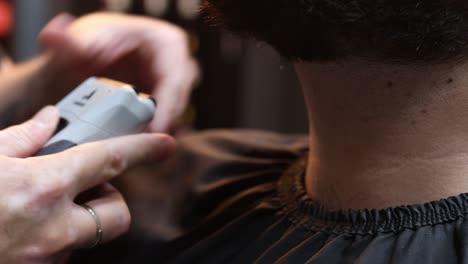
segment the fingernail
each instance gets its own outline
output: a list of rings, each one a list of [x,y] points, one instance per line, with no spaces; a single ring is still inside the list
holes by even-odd
[[[57,110],[52,106],[47,106],[43,108],[33,117],[33,120],[44,126],[48,125],[52,122],[53,122],[56,116],[57,112]]]

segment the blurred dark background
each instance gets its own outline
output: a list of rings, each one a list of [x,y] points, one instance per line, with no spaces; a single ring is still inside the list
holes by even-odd
[[[202,78],[193,95],[188,122],[196,129],[219,128],[257,128],[289,133],[307,133],[305,110],[296,78],[291,66],[266,45],[250,40],[241,39],[228,33],[213,29],[204,23],[198,12],[199,0],[39,0],[0,0],[0,41],[10,55],[18,62],[36,55],[39,51],[35,40],[39,31],[51,17],[60,12],[68,12],[75,15],[80,15],[99,10],[138,14],[166,19],[185,28],[191,37],[193,51],[201,66]]]

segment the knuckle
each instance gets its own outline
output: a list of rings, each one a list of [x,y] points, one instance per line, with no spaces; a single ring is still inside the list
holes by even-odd
[[[178,27],[177,27],[170,25],[167,28],[165,36],[165,41],[166,39],[167,43],[170,43],[172,47],[174,47],[184,54],[186,55],[190,54],[190,45],[189,34],[184,30]],[[174,46],[174,43],[179,44]]]
[[[4,169],[2,176],[3,181],[8,184],[8,189],[6,194],[3,199],[0,199],[0,206],[6,214],[20,218],[29,217],[30,213],[27,209],[33,205],[33,201],[31,191],[34,189],[33,174],[28,167],[28,163],[21,159],[6,158],[0,155],[0,164]]]
[[[37,243],[32,245],[26,246],[26,247],[20,255],[20,258],[26,260],[33,262],[42,262],[49,258],[50,256],[49,250],[44,245]]]
[[[31,132],[38,131],[40,130],[34,128],[33,122],[29,122],[29,123],[22,125],[17,125],[3,131],[4,132],[6,137],[10,139],[8,140],[15,143],[15,148],[20,150],[25,149],[27,149],[31,147],[38,147],[40,143],[36,142],[35,138]]]
[[[27,246],[23,254],[26,259],[37,261],[43,261],[51,258],[63,251],[65,249],[71,248],[72,244],[71,239],[64,233],[54,229],[48,228],[46,231],[42,232],[39,238],[31,245]]]
[[[38,178],[35,183],[34,188],[32,192],[33,202],[36,204],[49,204],[54,202],[62,198],[69,188],[69,184],[65,177],[61,178],[62,177],[50,177],[50,175],[44,175]]]
[[[170,24],[166,23],[168,24],[165,24],[166,32],[165,30],[167,39],[172,40],[184,41],[188,41],[188,36],[187,32],[183,29],[177,26]]]
[[[186,47],[188,50],[189,36],[186,31],[179,28],[178,28],[174,30],[174,38],[181,43],[187,44],[187,47]]]
[[[37,247],[42,250],[39,251],[43,257],[45,257],[53,255],[58,251],[62,250],[61,249],[66,247],[63,242],[63,234],[61,231],[60,233],[55,230],[50,230],[51,229],[48,230],[42,234],[41,245]]]
[[[112,175],[117,175],[122,173],[125,169],[127,165],[127,161],[123,155],[114,149],[112,148],[108,148],[107,153],[106,165],[107,165],[105,169],[105,174]]]

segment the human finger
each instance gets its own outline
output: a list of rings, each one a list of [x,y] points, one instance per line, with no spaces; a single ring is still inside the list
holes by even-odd
[[[75,247],[80,248],[84,248],[92,246],[97,242],[106,242],[114,239],[128,230],[131,220],[130,212],[121,194],[113,187],[109,184],[105,184],[101,190],[99,198],[86,202],[86,206],[76,205],[73,210],[73,222],[78,231],[78,235]],[[101,234],[98,233],[98,229],[102,230]],[[91,207],[91,212],[87,209]]]
[[[165,158],[173,152],[175,148],[175,142],[171,137],[161,134],[141,134],[110,139],[102,141],[85,144],[51,156],[45,156],[36,158],[37,166],[48,166],[43,169],[49,171],[72,188],[72,195],[80,193],[100,184],[108,181],[114,177],[119,175],[127,169],[141,163],[160,160]]]
[[[151,122],[149,127],[151,132],[162,132],[167,133],[177,120],[184,112],[188,104],[191,93],[194,87],[199,74],[198,66],[195,60],[192,59],[185,63],[186,66],[184,71],[179,70],[177,73],[165,74],[167,75],[162,74],[162,79],[158,82],[157,87],[153,92],[153,96],[158,100],[158,107],[155,114],[155,118]]]
[[[56,51],[59,51],[64,49],[68,50],[74,46],[74,43],[68,37],[66,33],[67,29],[76,19],[75,17],[67,13],[62,13],[53,18],[41,31],[38,37],[38,41],[40,46],[45,49],[52,49]]]
[[[0,132],[0,155],[21,158],[28,157],[37,152],[47,141],[53,133],[59,120],[59,112],[55,107],[47,106],[40,111],[31,119],[22,124],[10,127],[1,131]]]

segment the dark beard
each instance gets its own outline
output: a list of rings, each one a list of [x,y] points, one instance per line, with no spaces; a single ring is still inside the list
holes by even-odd
[[[464,59],[467,53],[468,37],[468,1],[464,0],[269,0],[204,0],[203,8],[210,23],[221,25],[232,31],[249,35],[273,45],[284,57],[312,61],[333,61],[356,57],[388,63],[418,64],[423,63],[442,63]]]

